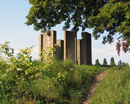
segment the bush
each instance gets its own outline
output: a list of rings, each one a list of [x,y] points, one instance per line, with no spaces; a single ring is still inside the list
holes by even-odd
[[[4,43],[6,44],[1,44],[0,49],[0,61],[0,100],[1,98],[0,103],[3,104],[9,103],[10,104],[14,103],[18,104],[27,103],[35,104],[33,103],[52,104],[50,103],[57,104],[79,104],[84,99],[84,95],[88,92],[90,83],[91,83],[94,78],[94,76],[104,69],[103,67],[95,66],[90,66],[82,65],[80,66],[74,65],[72,60],[59,61],[53,57],[49,57],[52,55],[50,54],[48,56],[49,62],[45,62],[35,61],[37,60],[32,61],[31,53],[33,47],[22,49],[19,50],[21,51],[17,54],[17,58],[13,56],[13,50],[8,45],[8,43]],[[5,58],[2,58],[2,54],[5,54]]]
[[[104,66],[108,65],[107,62],[106,58],[104,58],[103,63]]]
[[[115,66],[116,65],[114,59],[114,57],[112,57],[110,63],[111,66]]]
[[[100,66],[102,64],[100,64],[98,59],[96,59],[95,65]]]

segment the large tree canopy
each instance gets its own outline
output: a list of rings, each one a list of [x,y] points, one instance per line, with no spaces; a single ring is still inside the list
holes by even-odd
[[[25,23],[28,25],[32,25],[33,23],[35,31],[36,30],[40,30],[41,28],[44,32],[45,31],[56,25],[61,23],[61,22],[65,21],[65,25],[64,25],[63,29],[68,29],[70,26],[71,23],[73,26],[72,30],[78,30],[80,26],[81,28],[82,26],[82,30],[86,30],[84,29],[88,28],[88,22],[90,18],[90,16],[96,16],[98,14],[99,8],[103,7],[103,5],[107,3],[107,0],[29,0],[29,3],[33,5],[32,6],[30,9],[28,16],[26,18],[29,20]]]
[[[26,16],[27,20],[26,24],[29,25],[34,25],[34,29],[37,30],[41,30],[45,31],[50,29],[58,24],[59,24],[64,21],[65,21],[63,28],[65,30],[71,27],[70,26],[70,25],[74,25],[73,26],[72,30],[76,30],[78,31],[80,27],[81,27],[83,31],[87,28],[93,28],[93,35],[96,39],[101,36],[99,35],[105,32],[103,31],[107,31],[109,33],[103,39],[103,43],[109,42],[110,44],[113,40],[113,35],[117,32],[121,33],[119,37],[122,36],[128,40],[130,37],[130,0],[29,0],[29,3],[33,5],[32,6],[27,17]]]
[[[116,32],[121,34],[120,35],[119,38],[121,37],[126,39],[129,40],[130,38],[130,0],[109,0],[108,3],[101,8],[100,7],[98,15],[95,16],[91,16],[89,22],[89,27],[94,27],[93,33],[94,37],[99,37],[100,35],[101,34],[105,32],[103,31],[107,31],[108,33],[108,35],[103,37],[103,43],[109,42],[110,44],[113,40],[113,34],[114,36]]]

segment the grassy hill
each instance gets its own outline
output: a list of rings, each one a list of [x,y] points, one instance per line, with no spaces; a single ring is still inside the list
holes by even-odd
[[[99,85],[96,91],[96,92],[92,98],[91,97],[90,104],[130,104],[130,98],[129,100],[130,96],[130,66],[115,66],[117,67],[110,68],[108,72],[105,76],[101,83]]]
[[[31,57],[32,47],[20,50],[20,51],[15,58],[13,54],[14,50],[8,46],[8,42],[4,43],[6,44],[0,44],[0,104],[78,104],[80,103],[87,98],[86,93],[88,93],[90,84],[94,79],[95,75],[99,74],[102,71],[109,68],[109,70],[102,82],[100,84],[96,92],[92,98],[90,103],[93,104],[129,104],[130,102],[129,98],[130,96],[130,67],[128,66],[103,67],[99,66],[92,66],[82,65],[78,66],[73,64],[73,61],[70,60],[60,61],[53,57],[52,58],[50,53],[48,57],[50,61],[48,63],[37,61],[32,61],[32,55]]]
[[[72,61],[67,60],[58,62],[57,60],[53,61],[54,62],[44,63],[37,61],[33,61],[32,64],[34,68],[37,68],[35,72],[27,74],[24,71],[29,69],[25,67],[25,70],[21,64],[22,68],[11,70],[9,69],[11,65],[0,63],[0,103],[3,104],[11,103],[20,104],[26,103],[33,104],[43,103],[46,104],[78,104],[84,100],[85,98],[85,94],[88,92],[90,83],[91,83],[94,78],[95,75],[99,73],[106,68],[98,66],[90,66],[82,65],[80,66],[74,65]]]

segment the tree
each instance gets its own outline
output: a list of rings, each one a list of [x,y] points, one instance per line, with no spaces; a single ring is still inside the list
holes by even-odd
[[[122,66],[129,66],[129,64],[124,62],[123,61]]]
[[[63,27],[64,31],[65,30],[71,27],[70,26],[71,22],[73,26],[72,30],[79,30],[79,27],[81,27],[83,31],[84,30],[87,28],[88,28],[88,24],[89,22],[90,16],[95,16],[98,14],[99,10],[99,8],[103,7],[107,2],[109,0],[29,0],[29,2],[32,6],[30,9],[28,16],[25,18],[27,18],[27,22],[26,23],[28,26],[33,24],[35,30],[39,30],[42,29],[43,31],[50,30],[52,26],[53,27],[62,22],[65,21],[65,25]]]
[[[118,65],[119,66],[129,66],[129,64],[121,61],[122,60],[119,60]]]
[[[114,59],[114,57],[112,57],[110,63],[110,65],[115,66],[116,65]]]
[[[119,38],[125,38],[130,44],[130,1],[128,0],[29,0],[29,2],[32,6],[27,17],[27,21],[26,23],[28,26],[33,24],[35,30],[41,30],[46,31],[51,29],[51,27],[53,27],[62,22],[65,21],[63,28],[65,30],[69,28],[70,28],[71,23],[73,26],[72,30],[79,30],[79,27],[81,27],[83,32],[86,28],[93,28],[93,35],[97,40],[99,36],[105,32],[103,31],[107,31],[108,33],[107,35],[103,37],[103,42],[104,44],[108,42],[110,43],[113,42],[113,34],[114,36],[116,32],[120,33]]]
[[[103,63],[103,65],[108,65],[107,62],[106,58],[104,58]]]
[[[100,64],[98,59],[96,59],[96,61],[95,65],[101,66],[100,65],[102,64]]]
[[[109,42],[109,43],[113,42],[113,34],[114,36],[116,32],[120,33],[119,39],[120,38],[122,38],[120,37],[127,39],[127,41],[130,41],[130,1],[128,0],[109,0],[108,3],[101,8],[100,7],[98,15],[94,16],[91,16],[89,23],[89,26],[94,28],[93,35],[98,38],[100,35],[101,34],[105,32],[103,31],[107,31],[108,33],[108,35],[103,37],[103,43]]]
[[[121,60],[119,60],[118,65],[118,66],[122,66],[123,64]]]

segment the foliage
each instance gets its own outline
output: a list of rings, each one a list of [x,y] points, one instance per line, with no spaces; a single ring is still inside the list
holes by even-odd
[[[104,58],[103,63],[104,67],[106,65],[108,65],[107,62],[106,58]]]
[[[47,47],[46,50],[42,49],[40,56],[42,60],[43,61],[51,61],[52,57],[53,59],[54,54],[56,51],[56,45],[57,47],[56,43],[54,46]]]
[[[129,64],[124,62],[123,63],[122,62],[123,66],[129,66]]]
[[[130,102],[129,95],[130,97],[130,85],[129,87],[130,83],[130,66],[126,66],[122,67],[119,71],[118,67],[114,67],[109,69],[105,76],[99,85],[94,95],[90,100],[89,104],[129,104]]]
[[[110,65],[115,66],[116,65],[114,59],[114,57],[112,57],[110,61]]]
[[[95,65],[100,65],[98,66],[102,65],[100,64],[98,59],[96,59],[96,61]]]
[[[121,66],[122,66],[122,62],[123,61],[119,60],[118,65]]]
[[[50,28],[56,26],[56,25],[61,23],[61,22],[65,21],[63,29],[67,29],[71,27],[70,26],[71,22],[73,26],[72,30],[79,30],[79,27],[82,27],[82,30],[85,30],[88,26],[88,22],[91,15],[98,15],[96,14],[100,11],[98,9],[102,7],[108,0],[94,0],[96,1],[90,0],[55,0],[29,0],[29,3],[33,6],[30,9],[28,16],[27,17],[26,16],[27,20],[26,24],[29,25],[34,25],[34,29],[37,30],[43,29],[43,31],[50,30]]]
[[[101,8],[99,8],[99,12],[98,15],[94,16],[91,17],[89,22],[89,26],[94,28],[93,35],[98,38],[100,35],[100,34],[104,33],[104,31],[110,32],[108,34],[108,35],[103,37],[103,43],[109,42],[109,43],[113,42],[113,35],[115,35],[115,33],[120,33],[119,39],[121,37],[126,38],[129,42],[130,38],[130,9],[130,1],[128,0],[109,0],[108,3]]]
[[[25,103],[30,104],[38,103],[47,104],[79,104],[84,99],[86,99],[85,96],[89,89],[89,86],[93,79],[96,74],[101,73],[99,72],[105,69],[105,68],[97,66],[88,66],[84,65],[78,66],[73,64],[73,61],[69,60],[61,61],[56,60],[55,58],[51,58],[51,62],[46,63],[37,61],[36,60],[32,61],[30,54],[31,54],[32,48],[32,47],[24,49],[21,49],[17,57],[11,56],[12,54],[10,56],[7,54],[12,52],[8,51],[8,52],[4,54],[7,55],[6,59],[1,59],[4,61],[0,61],[0,103],[3,104],[8,104],[6,103],[13,104],[11,103],[21,104]],[[4,47],[8,47],[9,50],[10,49],[8,45],[8,43],[0,45],[0,50],[2,50],[2,52],[6,52],[4,48]]]
[[[118,65],[119,66],[129,66],[129,64],[121,61],[122,60],[119,60]]]
[[[121,37],[126,38],[129,42],[130,40],[130,14],[130,1],[128,0],[84,0],[80,0],[80,2],[77,0],[29,0],[29,2],[32,6],[30,9],[29,13],[26,18],[27,18],[27,22],[26,23],[28,26],[33,24],[34,25],[34,29],[37,30],[43,29],[43,31],[50,30],[52,26],[53,27],[65,21],[63,28],[65,30],[69,28],[70,28],[71,23],[73,26],[72,30],[74,30],[78,31],[79,29],[79,27],[81,27],[83,31],[87,28],[93,28],[93,37],[94,35],[95,39],[99,39],[97,38],[106,31],[108,32],[108,35],[104,36],[103,38],[103,42],[104,44],[108,42],[110,43],[113,42],[113,35],[115,35],[115,33],[120,33],[119,39]]]
[[[30,74],[34,74],[37,69],[37,68],[33,66],[31,60],[32,62],[32,58],[31,54],[33,46],[29,48],[28,47],[24,49],[20,49],[19,53],[17,53],[17,57],[15,57],[13,56],[14,52],[14,49],[9,47],[8,43],[10,42],[5,42],[5,44],[1,44],[0,50],[2,50],[1,53],[2,55],[2,53],[5,54],[3,60],[3,64],[6,64],[4,65],[8,64],[8,69],[5,69],[7,73],[11,71],[11,72],[18,71],[18,75],[17,77],[21,75],[22,74],[26,75],[28,77],[29,77],[28,75]]]

